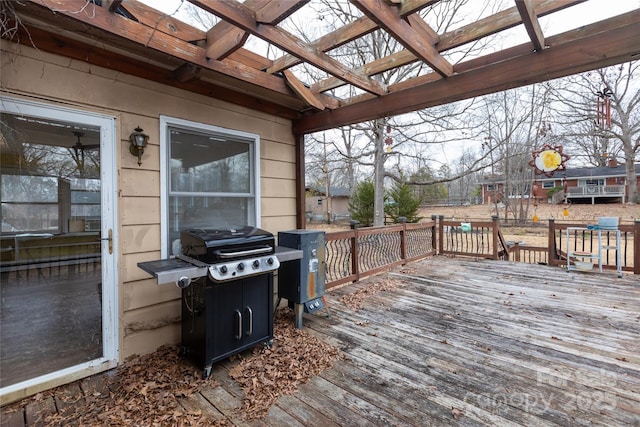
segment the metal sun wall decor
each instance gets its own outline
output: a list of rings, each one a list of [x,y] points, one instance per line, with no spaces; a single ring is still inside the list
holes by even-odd
[[[546,144],[538,150],[533,150],[532,155],[533,159],[529,161],[529,165],[535,168],[536,173],[540,173],[550,177],[557,171],[566,169],[566,161],[568,161],[570,157],[563,153],[563,148],[561,145],[553,146]]]

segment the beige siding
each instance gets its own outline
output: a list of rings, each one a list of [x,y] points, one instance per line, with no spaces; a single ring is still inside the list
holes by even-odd
[[[261,189],[263,200],[266,199],[279,199],[274,201],[277,202],[283,198],[292,198],[295,191],[295,182],[291,180],[283,179],[263,178],[261,185]]]
[[[149,343],[171,343],[176,343],[180,342],[181,333],[180,324],[178,323],[174,323],[166,326],[147,330],[141,332],[131,333],[127,334],[123,340],[123,347],[127,348],[129,355],[144,354],[150,352],[149,347]],[[127,356],[122,356],[121,359],[126,359]]]
[[[176,286],[157,286],[155,279],[149,278],[149,279],[138,281],[134,283],[128,283],[123,286],[123,311],[127,311],[138,309],[142,307],[158,304],[167,301],[176,300],[180,298],[180,289]]]
[[[296,218],[295,214],[287,216],[267,217],[263,216],[262,221],[262,228],[269,230],[277,234],[277,231],[292,230],[296,228]]]
[[[276,178],[280,178],[292,180],[295,180],[295,163],[286,163],[282,161],[270,160],[264,160],[264,158],[261,162],[261,172],[263,177]]]
[[[120,283],[131,282],[135,282],[143,280],[155,280],[148,274],[139,268],[137,265],[140,262],[155,260],[160,258],[160,251],[158,247],[158,251],[148,252],[144,252],[132,254],[123,254],[121,258],[119,269],[120,275]]]
[[[122,222],[122,225],[149,224],[158,224],[160,216],[160,199],[157,197],[123,197],[120,207],[121,211],[120,218]]]
[[[286,215],[287,213],[292,211],[295,212],[296,206],[296,202],[295,198],[291,198],[285,199],[281,198],[276,200],[277,199],[267,199],[263,198],[261,203],[262,215],[264,217],[270,217]]]
[[[2,41],[1,93],[108,115],[116,118],[118,141],[116,162],[118,178],[118,249],[120,320],[120,354],[122,359],[134,354],[151,352],[161,345],[179,342],[179,291],[172,285],[159,286],[145,273],[137,267],[137,262],[158,259],[160,252],[160,187],[159,116],[164,115],[257,134],[261,136],[261,191],[262,227],[272,232],[295,228],[295,148],[290,121],[249,109],[72,60]],[[128,150],[128,136],[139,125],[150,137],[140,167]]]

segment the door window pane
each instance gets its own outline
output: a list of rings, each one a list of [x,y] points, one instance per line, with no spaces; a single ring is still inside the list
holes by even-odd
[[[100,127],[90,125],[3,112],[0,116],[2,139],[0,146],[0,200],[2,204],[2,233],[0,237],[1,304],[0,311],[0,382],[4,387],[103,357],[102,312],[102,266],[99,226],[101,216],[100,145]]]

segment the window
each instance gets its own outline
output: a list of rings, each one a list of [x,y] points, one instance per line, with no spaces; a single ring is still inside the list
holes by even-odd
[[[259,136],[183,120],[161,117],[162,188],[165,192],[162,196],[163,226],[163,258],[168,254],[175,255],[177,249],[174,245],[179,238],[181,230],[189,228],[232,228],[244,226],[259,226]]]
[[[605,185],[604,179],[582,179],[578,181],[578,185],[579,187],[588,186],[601,186]]]
[[[555,182],[553,181],[543,181],[542,183],[542,187],[543,189],[547,189],[554,188],[555,186]]]

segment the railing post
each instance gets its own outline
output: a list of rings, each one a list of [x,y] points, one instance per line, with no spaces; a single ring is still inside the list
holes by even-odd
[[[432,238],[431,247],[435,255],[436,254],[437,256],[437,251],[438,249],[437,244],[438,238],[437,240],[436,225],[437,216],[433,214],[431,216],[431,220],[432,220],[434,224],[431,228],[432,228],[432,234],[431,232]]]
[[[634,274],[640,274],[640,219],[636,219],[634,222],[634,255],[633,259],[634,265]]]
[[[359,256],[358,237],[358,233],[359,221],[351,221],[351,228],[353,231],[353,235],[350,240],[351,246],[351,253],[352,257],[351,260],[351,264],[352,271],[355,276],[354,282],[358,282],[360,278],[359,265]]]
[[[550,218],[548,221],[548,261],[549,265],[557,265],[556,263],[557,257],[556,259],[555,236],[555,218]]]
[[[443,254],[444,252],[444,227],[443,223],[444,219],[444,214],[443,216],[442,214],[438,216],[439,221],[438,222],[438,254]]]
[[[404,260],[406,260],[406,226],[407,218],[402,216],[399,217],[398,218],[398,222],[403,225],[402,226],[402,230],[400,232],[401,241],[400,244],[400,252],[401,259],[404,265]]]
[[[493,252],[493,259],[498,261],[499,257],[499,252],[498,237],[499,217],[496,215],[492,215],[491,218],[493,223],[492,230]]]

